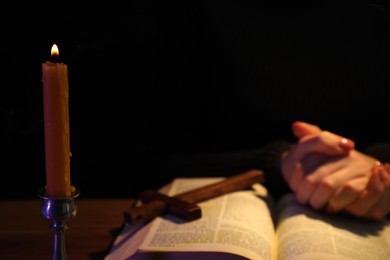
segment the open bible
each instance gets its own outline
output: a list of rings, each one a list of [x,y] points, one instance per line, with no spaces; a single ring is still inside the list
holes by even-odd
[[[171,215],[167,214],[157,218],[145,225],[141,224],[137,225],[125,224],[104,260],[139,259],[250,259],[278,260],[291,259],[297,260],[306,259],[342,259],[346,260],[367,259],[385,260],[390,259],[390,224],[389,220],[379,221],[372,221],[339,214],[331,215],[313,210],[297,203],[293,194],[287,194],[278,201],[274,201],[262,184],[255,184],[252,189],[234,192],[208,200],[199,204],[202,210],[202,218],[192,221],[185,221]],[[173,195],[222,180],[220,178],[178,178],[160,190],[166,194]]]

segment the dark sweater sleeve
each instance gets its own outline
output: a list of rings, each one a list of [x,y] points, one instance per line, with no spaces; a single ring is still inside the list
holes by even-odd
[[[282,153],[290,147],[290,143],[283,141],[276,141],[255,149],[251,149],[226,152],[215,152],[211,153],[199,152],[179,152],[172,154],[157,155],[149,158],[140,169],[143,172],[137,172],[138,175],[143,176],[142,180],[148,180],[153,179],[154,188],[164,185],[169,182],[178,177],[226,177],[238,174],[251,169],[258,169],[263,171],[265,175],[265,180],[264,184],[272,195],[276,198],[290,190],[289,189],[282,177],[280,169],[280,160]],[[141,183],[140,186],[150,187],[150,183]]]

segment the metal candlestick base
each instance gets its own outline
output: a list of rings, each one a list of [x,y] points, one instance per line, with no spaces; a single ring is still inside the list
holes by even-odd
[[[44,218],[50,220],[51,224],[48,226],[54,231],[54,249],[53,253],[52,260],[66,260],[67,258],[65,246],[65,231],[68,227],[66,223],[69,219],[73,218],[76,215],[77,209],[75,202],[75,198],[79,196],[79,191],[77,187],[70,197],[56,198],[47,197],[45,188],[41,188],[38,193],[39,197],[43,199],[43,205],[42,203],[41,213]]]

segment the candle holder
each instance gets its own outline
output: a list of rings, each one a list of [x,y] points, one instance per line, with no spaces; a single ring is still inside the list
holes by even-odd
[[[77,211],[77,207],[75,203],[75,198],[79,196],[79,190],[76,188],[74,192],[68,197],[61,197],[57,198],[48,197],[46,193],[46,188],[41,188],[38,193],[39,197],[43,199],[43,203],[41,209],[41,213],[44,218],[51,221],[49,227],[54,233],[54,248],[52,258],[52,260],[66,260],[67,258],[65,244],[65,230],[68,229],[67,221],[74,217]]]

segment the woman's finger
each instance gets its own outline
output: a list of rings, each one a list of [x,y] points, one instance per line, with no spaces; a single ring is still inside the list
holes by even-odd
[[[302,161],[310,155],[315,154],[320,154],[325,156],[346,155],[350,152],[349,148],[347,149],[343,148],[339,143],[345,143],[348,147],[351,146],[348,140],[341,139],[333,134],[325,131],[324,131],[319,134],[312,136],[307,136],[300,139],[282,158],[282,171],[284,176],[288,182],[290,182],[292,171],[296,165]]]
[[[316,154],[311,154],[306,157],[302,160],[300,170],[302,171],[300,181],[300,183],[296,183],[298,186],[295,191],[296,191],[296,196],[298,201],[303,204],[307,204],[309,200],[312,196],[317,188],[319,182],[326,176],[331,173],[329,171],[321,170],[317,170],[317,168],[325,163],[329,163],[329,157],[320,154],[314,153]]]
[[[367,184],[367,180],[363,177],[357,178],[350,181],[344,185],[338,190],[334,194],[330,199],[327,206],[327,212],[332,213],[338,212],[340,211],[361,197],[362,193],[365,191]],[[370,193],[365,200],[365,203],[371,205],[367,205],[367,211],[376,201],[374,196],[370,196],[373,192]],[[379,178],[379,176],[370,179],[376,182],[375,186],[376,185],[381,185]]]
[[[335,163],[328,163],[318,168],[314,174],[326,176],[320,179],[317,184],[316,189],[311,198],[309,202],[312,207],[316,209],[322,209],[340,188],[347,186],[350,191],[347,193],[358,193],[363,192],[367,185],[369,181],[369,177],[363,172],[365,171],[360,172],[352,170],[344,165],[345,162],[341,160],[336,160]],[[357,181],[355,182],[357,183],[351,182],[356,179],[361,179],[363,182]],[[348,186],[351,184],[355,184],[357,186]]]
[[[300,121],[295,121],[292,125],[292,129],[294,134],[297,138],[301,138],[301,137],[309,135],[316,134],[320,133],[322,130],[318,126],[304,122]]]
[[[344,210],[345,211],[356,216],[365,216],[374,205],[377,204],[383,195],[385,190],[385,187],[382,182],[378,172],[373,172],[367,187],[366,191],[362,192],[359,198],[355,201],[346,206]],[[333,204],[329,204],[327,211],[331,213],[338,212],[337,207],[333,208]]]
[[[378,202],[372,207],[368,210],[368,211],[364,216],[364,217],[376,220],[380,220],[390,213],[390,190],[387,190],[380,198]]]
[[[295,136],[300,139],[306,136],[308,136],[319,135],[323,130],[319,127],[316,125],[310,124],[306,122],[299,121],[295,121],[292,125],[292,130]],[[343,150],[347,150],[354,149],[355,145],[353,141],[349,139],[343,137],[327,131],[324,131],[331,135],[333,135],[334,140],[337,140],[338,144]]]

